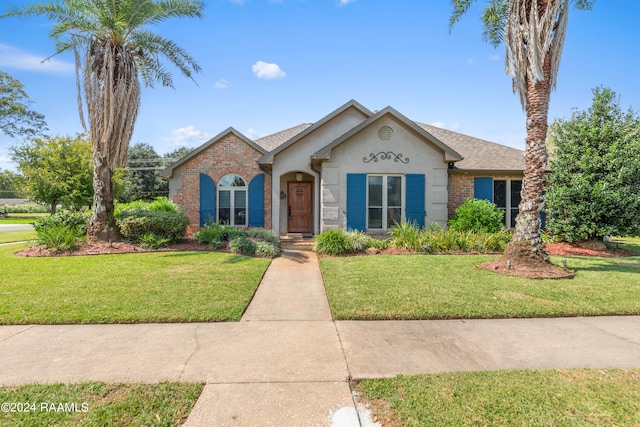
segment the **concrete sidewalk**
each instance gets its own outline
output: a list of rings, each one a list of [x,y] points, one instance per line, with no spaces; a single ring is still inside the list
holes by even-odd
[[[640,316],[546,319],[462,320],[432,321],[332,321],[316,256],[305,246],[293,246],[283,251],[283,256],[273,261],[241,322],[231,323],[181,324],[0,326],[0,385],[85,381],[130,382],[187,381],[208,383],[186,424],[190,426],[229,425],[322,425],[359,426],[365,414],[357,413],[347,380],[431,372],[535,368],[640,368]]]

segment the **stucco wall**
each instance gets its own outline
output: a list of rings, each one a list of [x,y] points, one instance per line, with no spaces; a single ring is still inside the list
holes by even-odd
[[[199,228],[200,214],[199,210],[200,190],[200,173],[205,173],[213,179],[216,185],[216,189],[221,178],[228,174],[236,174],[242,177],[248,185],[255,176],[262,173],[255,161],[263,155],[258,150],[246,143],[235,135],[230,133],[176,169],[170,182],[170,197],[184,209],[190,220],[189,232],[192,233]],[[271,177],[265,173],[265,228],[271,228]]]
[[[435,222],[442,226],[446,224],[448,216],[447,210],[448,196],[447,189],[448,177],[447,168],[442,151],[425,141],[391,116],[383,116],[332,150],[331,159],[323,163],[321,191],[321,213],[322,229],[346,227],[346,178],[348,173],[389,174],[424,174],[426,179],[425,188],[425,209],[427,213],[425,226]],[[396,161],[393,155],[388,159],[383,159],[378,155],[378,161],[366,162],[362,159],[370,159],[370,155],[390,151],[397,155],[401,154],[403,159],[410,159],[407,163]],[[381,140],[377,131],[383,126],[389,126],[393,131],[393,137],[387,141]],[[403,179],[403,206],[406,206],[404,196],[406,189],[406,183]]]
[[[281,235],[286,234],[287,230],[287,214],[283,211],[286,207],[286,203],[280,201],[280,191],[287,191],[286,185],[287,179],[284,175],[299,171],[314,177],[313,196],[313,212],[318,212],[320,204],[320,184],[317,172],[311,169],[310,162],[310,156],[365,120],[366,118],[363,114],[354,108],[350,108],[337,116],[297,142],[274,156],[272,175],[273,179],[272,198],[273,202],[273,218],[279,218],[279,221],[274,221],[274,232]],[[318,215],[314,216],[314,234],[320,230],[320,221]]]

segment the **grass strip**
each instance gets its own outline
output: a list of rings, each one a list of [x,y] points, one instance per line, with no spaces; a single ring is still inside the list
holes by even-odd
[[[0,243],[7,243],[27,241],[36,239],[37,237],[35,230],[12,230],[8,231],[0,231]]]
[[[640,257],[610,258],[580,257],[567,257],[569,268],[576,270],[576,278],[569,280],[535,280],[501,275],[473,267],[495,257],[482,255],[382,255],[373,256],[322,258],[320,264],[334,318],[345,320],[482,318],[552,317],[608,315],[640,315]],[[554,258],[554,262],[559,263],[560,258]]]
[[[527,426],[578,426],[626,425],[631,426],[640,424],[640,370],[578,369],[574,370],[538,370],[447,373],[412,376],[404,376],[388,379],[365,380],[355,385],[360,401],[368,403],[374,415],[386,426],[496,426],[500,425]]]
[[[0,425],[44,427],[53,425],[58,426],[162,426],[183,425],[204,388],[203,384],[167,382],[149,385],[137,384],[107,384],[99,382],[90,382],[79,384],[35,384],[16,387],[0,387],[0,402],[6,402],[0,412]],[[9,411],[5,411],[5,404],[9,404]]]
[[[187,322],[238,321],[250,301],[270,261],[269,260],[222,253],[189,251],[181,252],[156,252],[89,256],[25,258],[14,256],[15,252],[22,249],[24,244],[0,246],[0,324],[64,324],[109,323]]]

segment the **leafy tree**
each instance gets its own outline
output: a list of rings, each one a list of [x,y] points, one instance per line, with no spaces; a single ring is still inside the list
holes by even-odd
[[[151,200],[159,196],[166,196],[168,193],[168,182],[158,177],[158,172],[163,166],[163,161],[151,145],[144,143],[138,143],[129,148],[129,167],[125,175],[126,189],[121,200],[127,202],[140,199]]]
[[[23,187],[23,177],[19,174],[9,170],[4,170],[0,169],[0,198],[23,198],[25,194]]]
[[[185,147],[181,147],[177,149],[170,152],[166,154],[164,158],[166,159],[165,166],[168,166],[177,161],[188,154],[192,151],[193,151],[193,148]]]
[[[0,131],[10,137],[22,137],[29,138],[43,135],[47,128],[45,121],[44,116],[29,109],[32,102],[27,95],[22,84],[4,72],[0,71]]]
[[[489,0],[482,17],[484,27],[483,38],[495,46],[504,44],[506,48],[506,73],[513,78],[513,88],[520,96],[520,100],[526,115],[526,127],[527,131],[524,176],[521,201],[513,237],[502,258],[515,264],[551,264],[541,237],[540,226],[540,215],[545,178],[545,169],[548,157],[545,143],[548,127],[548,112],[551,90],[555,86],[566,30],[570,3],[578,9],[590,10],[594,1],[584,0]],[[475,0],[452,0],[453,12],[450,21],[450,30],[468,10]]]
[[[173,17],[201,17],[204,4],[203,0],[50,0],[45,3],[10,8],[5,17],[34,16],[44,16],[55,23],[50,32],[56,43],[58,53],[70,50],[75,53],[77,77],[82,70],[84,82],[83,87],[88,113],[90,136],[93,152],[92,156],[94,189],[93,213],[88,235],[90,239],[109,240],[116,237],[113,215],[114,211],[113,174],[116,169],[126,165],[128,148],[140,104],[140,77],[149,88],[159,81],[164,86],[172,86],[172,76],[161,64],[162,57],[175,65],[185,76],[190,77],[200,69],[194,59],[174,42],[145,28]]]
[[[550,138],[554,142],[549,179],[550,186],[546,194],[545,207],[548,214],[548,228],[553,234],[565,236],[570,242],[591,239],[600,239],[608,235],[640,236],[640,118],[631,109],[624,113],[620,107],[619,96],[609,88],[595,88],[593,92],[593,103],[589,109],[574,112],[569,120],[558,119],[550,126]]]
[[[81,134],[75,137],[61,136],[45,139],[37,139],[11,148],[12,157],[24,177],[25,183],[25,190],[32,200],[49,205],[52,215],[56,212],[57,205],[62,204],[65,208],[77,209],[91,205],[93,195],[91,157],[91,144]]]

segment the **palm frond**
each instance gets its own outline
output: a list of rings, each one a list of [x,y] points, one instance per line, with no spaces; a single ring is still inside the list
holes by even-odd
[[[164,57],[177,67],[185,77],[193,78],[192,73],[202,70],[193,57],[174,42],[152,32],[140,30],[130,35],[130,46],[142,52],[142,56],[148,56],[156,58]],[[159,80],[163,85],[172,87],[171,78],[167,81],[166,77],[171,76],[164,73],[156,73],[152,70],[146,70],[147,76],[156,75],[161,78]],[[145,67],[157,68],[159,65],[159,61],[145,61],[140,64]]]
[[[504,35],[509,9],[509,0],[492,0],[484,10],[481,18],[483,23],[483,31],[482,36],[484,41],[490,43],[495,47],[499,46],[504,41]]]
[[[451,32],[453,27],[467,12],[475,0],[451,0],[452,5],[453,9],[452,13],[449,19],[449,32]]]

